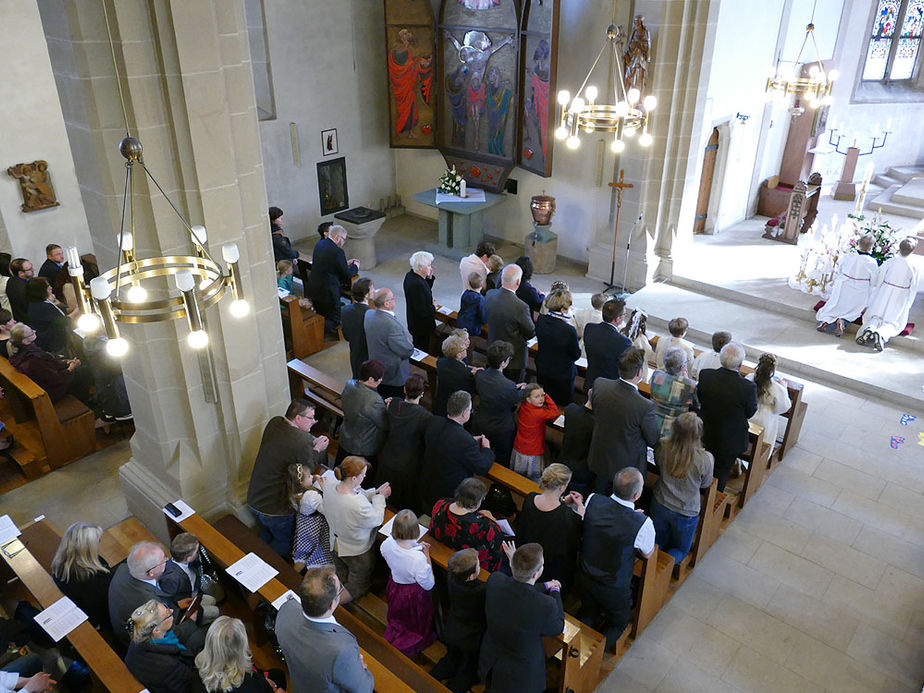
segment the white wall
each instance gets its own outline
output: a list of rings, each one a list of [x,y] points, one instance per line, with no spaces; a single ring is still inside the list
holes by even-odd
[[[27,257],[38,267],[45,259],[44,247],[52,242],[64,246],[75,245],[83,252],[92,251],[89,228],[80,192],[38,9],[34,0],[5,0],[0,27],[0,43],[4,48],[3,76],[0,80],[0,207],[0,216],[9,238],[13,257]],[[6,167],[36,160],[48,161],[50,179],[60,206],[26,214],[21,211],[22,197],[18,180],[6,174]]]
[[[260,129],[269,203],[285,210],[287,234],[294,240],[314,236],[320,217],[316,162],[326,159],[321,155],[321,131],[332,127],[338,129],[339,153],[328,160],[345,155],[350,207],[362,205],[377,208],[380,198],[394,193],[394,163],[388,140],[387,84],[384,51],[384,24],[382,3],[369,0],[315,0],[283,3],[265,0],[265,10],[277,119],[260,123]],[[300,166],[294,165],[289,122],[297,123],[301,160]]]

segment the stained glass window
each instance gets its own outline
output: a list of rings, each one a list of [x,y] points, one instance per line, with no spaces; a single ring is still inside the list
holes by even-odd
[[[919,56],[921,40],[924,33],[924,0],[878,0],[876,10],[871,29],[869,42],[862,77],[863,81],[898,81],[912,79]]]

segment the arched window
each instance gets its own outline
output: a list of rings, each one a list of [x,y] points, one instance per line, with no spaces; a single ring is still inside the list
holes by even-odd
[[[914,78],[919,63],[921,42],[924,31],[924,0],[878,0],[870,32],[870,37],[861,80],[887,83],[901,81],[909,81]]]

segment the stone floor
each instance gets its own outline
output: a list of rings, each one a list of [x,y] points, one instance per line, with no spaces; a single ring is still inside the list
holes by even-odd
[[[924,413],[904,426],[899,422],[904,409],[806,379],[805,397],[809,407],[801,440],[602,684],[600,691],[920,691],[924,676],[924,455],[917,438],[924,433]],[[112,525],[127,515],[116,472],[131,452],[124,442],[0,497],[0,513],[10,513],[17,523],[43,513],[61,528],[77,518]],[[399,285],[407,269],[407,257],[435,236],[434,224],[408,217],[390,220],[378,235],[381,264],[370,273],[379,285],[398,289],[398,316],[405,314]],[[555,275],[537,276],[535,284],[543,290],[558,276],[568,281],[580,305],[603,286],[583,277],[581,267],[561,266]],[[456,262],[436,258],[436,298],[455,308],[460,284]],[[310,362],[341,378],[348,376],[347,348],[340,344],[313,357]],[[519,249],[502,245],[500,255],[513,260]],[[903,436],[906,442],[891,449],[890,437]]]

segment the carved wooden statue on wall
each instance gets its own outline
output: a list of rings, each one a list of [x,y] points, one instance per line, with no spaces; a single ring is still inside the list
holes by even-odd
[[[434,19],[429,3],[421,0],[385,0],[387,62],[389,81],[390,143],[392,147],[409,147],[426,148],[435,146],[436,128],[436,57],[433,33]]]
[[[559,0],[531,0],[524,3],[521,24],[521,54],[520,78],[522,101],[520,112],[518,164],[523,168],[542,176],[550,176],[552,165],[553,132],[555,116],[554,102],[556,90]]]
[[[38,160],[30,163],[21,163],[6,169],[9,175],[19,180],[23,198],[22,211],[26,213],[45,209],[59,205],[49,179],[47,162],[43,160]]]
[[[651,42],[650,33],[644,23],[644,16],[636,15],[634,19],[634,26],[625,49],[623,57],[625,85],[627,90],[634,88],[638,89],[643,98],[646,94],[645,88],[648,68],[651,59]]]
[[[518,73],[518,20],[515,0],[443,0],[440,17],[441,58],[443,91],[440,109],[442,127],[439,138],[440,148],[448,165],[455,165],[469,183],[491,190],[499,190],[503,185],[514,163],[517,143]]]

